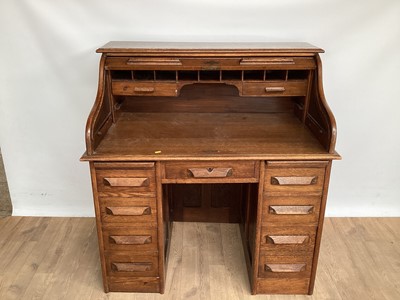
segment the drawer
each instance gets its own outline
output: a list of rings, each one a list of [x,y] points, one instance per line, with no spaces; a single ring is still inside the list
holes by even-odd
[[[270,255],[280,256],[285,255],[313,255],[314,247],[315,246],[316,226],[262,226],[261,233],[261,249]]]
[[[109,291],[112,292],[137,292],[154,293],[161,292],[160,285],[160,277],[123,277],[119,276],[115,277],[110,275],[107,279]]]
[[[112,91],[114,95],[129,96],[178,96],[178,90],[176,83],[144,82],[136,82],[128,80],[121,80],[115,81],[115,79],[112,83]]]
[[[292,70],[315,69],[316,65],[314,58],[310,57],[245,57],[240,60],[240,67],[247,69],[256,69],[258,66],[260,69],[275,70]]]
[[[312,265],[312,256],[269,256],[268,253],[262,251],[260,254],[259,264],[258,277],[273,278],[306,278],[310,277],[311,273]]]
[[[104,246],[106,250],[127,251],[134,251],[135,253],[150,252],[158,252],[157,231],[156,227],[151,228],[141,227],[134,227],[134,228],[130,227],[113,227],[103,228],[103,234]]]
[[[223,161],[193,162],[187,161],[189,162],[168,162],[164,164],[164,178],[163,182],[173,183],[196,182],[202,183],[211,182],[257,182],[259,174],[259,166],[258,162],[252,161]]]
[[[138,70],[136,69],[145,70],[170,70],[182,66],[182,62],[179,58],[173,57],[131,57],[127,56],[125,57],[107,57],[105,66],[106,70]]]
[[[95,166],[98,191],[99,191],[99,196],[130,196],[129,193],[146,192],[155,192],[155,172],[154,163],[117,163],[113,164],[105,163],[96,163]]]
[[[132,198],[101,198],[99,199],[101,218],[103,223],[129,223],[133,224],[140,223],[155,223],[157,218],[156,199],[154,198],[130,197]]]
[[[136,255],[129,252],[106,252],[105,256],[106,258],[107,276],[118,276],[158,276],[158,256],[144,255]]]
[[[264,187],[264,193],[272,195],[276,194],[281,195],[303,195],[307,194],[314,195],[322,195],[327,162],[268,162],[266,167]]]
[[[264,196],[262,219],[263,224],[280,225],[318,225],[321,197],[319,196],[296,197],[286,196]]]
[[[307,93],[307,88],[308,84],[307,80],[300,80],[296,81],[287,81],[253,82],[243,82],[242,91],[242,95],[245,96],[268,97],[273,96],[305,96]]]
[[[297,294],[308,294],[309,286],[310,282],[310,278],[257,278],[256,280],[257,294],[292,294],[290,295]]]

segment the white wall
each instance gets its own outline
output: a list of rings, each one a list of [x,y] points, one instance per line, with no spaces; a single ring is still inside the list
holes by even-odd
[[[338,136],[337,149],[344,159],[334,163],[327,213],[331,216],[400,216],[400,123],[398,113],[400,109],[400,0],[360,0],[356,1],[330,0],[277,0],[273,1],[257,0],[238,1],[228,0],[121,1],[79,0],[60,1],[54,0],[0,0],[0,139],[15,215],[92,216],[93,212],[88,165],[77,161],[84,150],[84,130],[86,119],[96,95],[99,55],[94,52],[97,47],[110,40],[205,41],[307,41],[326,50],[323,56],[325,93],[338,122]]]

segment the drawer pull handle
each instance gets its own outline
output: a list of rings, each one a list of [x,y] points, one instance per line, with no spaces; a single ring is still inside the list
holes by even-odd
[[[276,235],[278,236],[267,236],[266,239],[266,243],[269,244],[281,245],[290,244],[304,244],[308,243],[309,239],[309,236],[301,236],[303,235],[295,236],[290,236],[284,235],[280,236]]]
[[[266,93],[275,92],[284,92],[285,90],[285,88],[283,87],[266,87],[265,90]]]
[[[153,65],[158,66],[162,65],[175,66],[181,66],[182,62],[178,59],[172,58],[129,58],[126,63],[128,65]]]
[[[151,208],[147,206],[143,206],[145,207],[106,207],[106,210],[107,214],[117,216],[135,216],[150,215],[151,213]]]
[[[196,178],[219,178],[228,177],[232,176],[233,172],[232,168],[190,168],[192,169],[188,169],[192,176]]]
[[[240,60],[240,65],[267,65],[286,64],[295,64],[295,63],[294,59],[290,58],[244,58]]]
[[[265,270],[266,272],[281,273],[295,273],[302,272],[306,270],[306,265],[305,263],[302,263],[298,264],[265,264]]]
[[[137,245],[150,244],[152,241],[152,237],[148,235],[146,236],[110,236],[110,242],[111,242],[118,245]]]
[[[148,186],[149,182],[148,178],[104,178],[105,183],[109,185],[109,186],[118,187],[141,187]]]
[[[317,183],[318,176],[300,177],[295,177],[291,176],[287,177],[283,177],[273,176],[275,177],[271,177],[271,185],[312,185]]]
[[[314,206],[270,206],[269,208],[269,212],[270,214],[283,215],[307,215],[313,213],[314,209]]]
[[[113,263],[112,262],[111,267],[113,271],[122,272],[141,272],[150,271],[152,266],[152,264],[150,263]]]
[[[151,93],[155,92],[155,88],[153,87],[135,87],[134,90],[134,92],[143,93]]]

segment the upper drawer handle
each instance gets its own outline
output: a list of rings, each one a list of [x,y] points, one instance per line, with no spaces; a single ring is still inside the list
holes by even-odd
[[[305,215],[312,214],[314,210],[314,206],[307,205],[303,206],[269,206],[269,214],[286,215]]]
[[[275,176],[271,177],[271,184],[274,185],[309,185],[316,184],[317,182],[318,176],[300,177],[293,177],[295,176],[285,177],[284,177]]]
[[[309,239],[309,236],[305,235],[293,236],[286,235],[282,235],[278,236],[279,235],[269,236],[269,234],[266,238],[266,243],[269,244],[281,245],[290,244],[304,244],[308,243]]]
[[[147,206],[142,206],[144,207],[106,207],[106,210],[107,214],[117,216],[135,216],[150,215],[151,213],[151,208]]]
[[[301,263],[299,264],[265,264],[265,271],[267,272],[282,273],[280,272],[287,273],[296,273],[300,272],[305,271],[306,267],[306,265],[305,263]]]
[[[131,65],[151,65],[158,66],[162,65],[173,66],[181,66],[182,64],[183,63],[179,60],[181,59],[173,58],[129,58],[126,63],[126,64]]]
[[[135,87],[134,90],[134,92],[143,93],[151,93],[155,92],[155,88],[153,87]]]
[[[111,267],[113,271],[124,272],[139,272],[150,271],[152,266],[152,264],[150,263],[145,263],[142,262],[138,263],[113,263],[112,262]]]
[[[110,242],[120,245],[139,245],[148,244],[152,242],[152,237],[148,235],[144,235],[146,236],[110,236]]]
[[[192,174],[192,176],[196,178],[219,178],[232,176],[233,172],[232,168],[192,168],[187,170]]]
[[[266,87],[265,90],[266,93],[275,92],[284,92],[285,90],[285,88],[283,87]]]
[[[240,65],[267,65],[286,64],[295,64],[295,63],[294,59],[290,58],[244,58],[240,60]]]
[[[104,178],[105,183],[109,185],[109,186],[118,187],[141,187],[148,186],[149,184],[149,178],[132,178],[126,177],[128,178]]]

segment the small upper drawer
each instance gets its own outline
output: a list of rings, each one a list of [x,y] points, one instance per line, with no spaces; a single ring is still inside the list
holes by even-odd
[[[155,172],[154,163],[95,163],[97,185],[100,196],[106,196],[123,197],[125,192],[126,196],[130,196],[129,192],[155,192]]]
[[[189,161],[187,162],[166,162],[164,165],[164,177],[163,182],[169,183],[190,182],[233,182],[257,182],[259,174],[258,175],[259,166],[258,162],[252,161],[221,161],[199,162],[193,162]]]
[[[112,81],[112,91],[114,95],[131,96],[177,96],[178,92],[177,83],[143,82],[137,82],[126,80]]]
[[[312,195],[321,195],[323,190],[324,181],[327,162],[268,162],[266,168],[264,188],[264,193],[274,195],[274,194],[281,195],[285,194],[295,196],[296,194],[301,195],[309,194]]]
[[[243,96],[255,96],[259,97],[280,96],[305,96],[307,93],[307,80],[300,80],[298,81],[282,81],[260,82],[243,82],[242,93]]]

